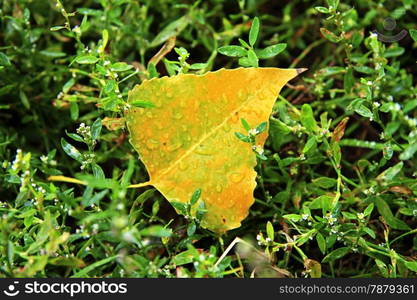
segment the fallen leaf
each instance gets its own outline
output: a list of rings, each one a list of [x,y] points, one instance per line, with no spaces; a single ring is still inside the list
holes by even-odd
[[[126,111],[125,116],[130,135],[130,142],[139,154],[149,174],[150,179],[148,183],[158,189],[168,201],[187,203],[196,189],[201,188],[201,200],[205,203],[206,212],[200,225],[215,232],[221,233],[240,226],[240,222],[247,216],[249,207],[254,203],[253,191],[256,185],[254,168],[257,161],[250,144],[240,141],[234,133],[243,131],[240,119],[245,119],[253,127],[268,121],[275,100],[283,86],[303,69],[253,68],[240,68],[232,70],[223,69],[202,75],[186,74],[170,77],[157,78],[145,81],[129,92],[128,102],[147,101],[155,105],[151,108],[142,108],[132,107]],[[263,146],[268,134],[267,130],[257,137],[257,145]]]
[[[342,138],[344,134],[347,123],[349,119],[349,117],[345,117],[342,121],[339,122],[334,131],[331,138],[332,142],[339,142]]]
[[[321,278],[321,273],[322,275],[321,269],[321,265],[318,261],[311,259],[305,259],[304,261],[304,265],[307,273],[309,274],[311,278]]]
[[[124,118],[115,118],[105,117],[102,121],[102,123],[108,130],[113,131],[124,128],[125,124],[125,122]]]
[[[391,186],[389,189],[389,191],[397,193],[399,193],[407,195],[412,195],[412,193],[413,193],[411,189],[405,186]]]

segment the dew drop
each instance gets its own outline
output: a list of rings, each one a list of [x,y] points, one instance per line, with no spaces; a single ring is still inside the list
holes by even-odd
[[[173,96],[172,90],[167,89],[165,93],[165,96],[168,98],[172,98]]]
[[[181,161],[179,165],[179,170],[184,171],[188,169],[188,163]]]
[[[206,145],[200,144],[201,145],[197,146],[194,152],[197,154],[208,156],[212,155],[214,152],[215,151],[214,148],[207,147]]]
[[[183,114],[181,112],[177,111],[176,110],[173,114],[173,118],[177,120],[181,119],[182,117],[183,119]]]
[[[171,144],[168,145],[166,149],[167,149],[168,152],[172,152],[177,150],[183,145],[182,142],[178,141],[176,142],[175,142]]]
[[[162,123],[163,122],[158,122],[157,121],[156,126],[158,130],[162,130],[164,127]]]
[[[258,94],[258,99],[261,99],[259,100],[264,101],[268,99],[267,94],[263,91]]]
[[[222,185],[221,184],[217,184],[215,190],[219,193],[221,193],[223,189]]]
[[[153,139],[149,139],[146,141],[146,145],[148,149],[153,150],[159,147],[159,142],[157,140]]]
[[[147,117],[149,118],[153,118],[154,117],[151,111],[147,111],[146,114]]]
[[[162,101],[160,97],[158,97],[153,103],[155,106],[159,108],[162,107]]]
[[[223,126],[223,130],[226,132],[230,132],[231,128],[231,126],[227,121]]]
[[[238,183],[242,181],[244,177],[242,173],[235,172],[230,175],[230,180],[234,183]]]

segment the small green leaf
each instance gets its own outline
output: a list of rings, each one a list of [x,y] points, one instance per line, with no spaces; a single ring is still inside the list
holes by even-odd
[[[277,44],[269,46],[263,49],[257,50],[255,51],[259,59],[267,59],[277,55],[286,49],[287,44],[283,43],[279,43],[281,44]]]
[[[107,45],[109,38],[109,33],[107,29],[104,29],[102,32],[102,39],[100,47],[102,53],[105,49]]]
[[[249,62],[250,66],[254,67],[258,67],[258,58],[254,50],[253,49],[249,49],[247,54],[248,54],[247,58],[248,60],[248,64]]]
[[[318,12],[325,13],[325,14],[329,13],[329,12],[328,8],[321,6],[317,6],[315,7],[314,7]]]
[[[241,121],[242,125],[246,131],[249,131],[251,128],[247,121],[245,119],[241,118]]]
[[[90,55],[86,55],[84,56],[80,56],[75,59],[76,62],[80,64],[93,64],[97,62],[98,60],[98,58],[94,56]]]
[[[182,252],[176,255],[175,256],[173,259],[173,263],[178,266],[194,262],[193,261],[194,256],[195,252],[195,249],[191,249]]]
[[[249,34],[249,43],[252,47],[254,45],[257,39],[259,32],[259,28],[260,26],[258,17],[255,17],[252,23]]]
[[[411,159],[414,156],[417,151],[417,142],[415,142],[407,146],[405,150],[400,154],[399,158],[402,160],[407,160]]]
[[[70,103],[70,115],[72,120],[77,120],[79,116],[79,107],[77,102],[74,101]]]
[[[372,118],[373,116],[373,114],[371,110],[364,105],[360,105],[354,109],[356,113],[357,113],[362,116],[368,118]]]
[[[76,81],[75,80],[72,76],[71,79],[68,80],[64,85],[62,89],[63,94],[64,93],[68,93],[68,92],[74,85]]]
[[[383,277],[388,278],[389,275],[387,267],[385,263],[378,259],[375,259],[375,262],[380,272]]]
[[[353,69],[350,67],[349,67],[346,72],[344,76],[344,87],[347,93],[351,92],[352,89],[355,83],[355,79],[353,73]]]
[[[417,261],[405,261],[404,264],[408,269],[414,272],[417,272]]]
[[[317,125],[311,106],[308,104],[303,104],[301,112],[301,122],[305,128],[309,131],[313,132],[317,129]]]
[[[56,58],[68,56],[67,55],[65,52],[51,51],[45,50],[43,50],[39,52],[41,54],[45,56],[45,57]]]
[[[263,122],[259,124],[256,128],[257,132],[260,133],[264,132],[266,129],[268,124],[266,123],[268,122]]]
[[[313,184],[322,188],[327,189],[332,187],[336,185],[337,181],[336,179],[327,177],[320,177],[312,180]]]
[[[50,28],[50,31],[58,31],[62,29],[64,29],[67,27],[63,26],[54,26]]]
[[[182,214],[185,215],[187,214],[187,205],[181,202],[171,202],[171,205]]]
[[[9,58],[5,53],[1,52],[0,53],[0,66],[11,66],[11,63]]]
[[[196,226],[195,222],[192,222],[188,224],[187,231],[187,235],[189,236],[193,236],[196,230]]]
[[[365,216],[369,216],[372,212],[374,208],[374,204],[372,203],[369,205],[368,206],[364,211],[364,214]]]
[[[284,220],[285,219],[290,220],[294,222],[298,222],[301,218],[301,216],[296,214],[285,214],[287,215],[283,215]]]
[[[101,132],[102,126],[102,122],[101,118],[97,118],[91,126],[91,136],[93,140],[97,140]]]
[[[134,101],[129,104],[136,107],[147,108],[152,108],[156,106],[152,103],[148,101],[144,101],[139,100],[135,101]]]
[[[102,169],[98,164],[93,164],[92,167],[94,177],[98,179],[104,179],[105,177],[104,171]]]
[[[368,234],[370,236],[375,239],[376,237],[376,235],[374,231],[368,227],[363,227],[362,230]]]
[[[66,154],[72,158],[80,162],[84,161],[83,160],[83,157],[81,153],[72,145],[69,143],[63,138],[61,138],[61,145]]]
[[[72,139],[78,142],[84,142],[84,139],[79,135],[74,133],[70,133],[66,131],[65,131],[67,135],[68,136]]]
[[[111,65],[112,72],[113,71],[118,72],[122,72],[127,71],[133,68],[133,66],[123,62],[118,62]]]
[[[200,198],[201,194],[201,189],[199,188],[195,190],[191,198],[190,203],[192,205],[196,204],[197,202]]]
[[[245,67],[250,67],[252,66],[252,62],[246,57],[241,57],[243,58],[239,58],[238,62],[240,66]]]
[[[170,38],[178,35],[181,31],[185,29],[189,23],[190,19],[188,16],[184,16],[167,25],[164,29],[161,30],[151,43],[149,47],[154,47],[159,45],[163,43],[169,39]]]
[[[170,237],[172,234],[172,230],[159,225],[155,225],[151,226],[141,230],[139,233],[144,236],[164,237]]]
[[[302,151],[303,153],[307,153],[310,150],[316,147],[317,144],[316,139],[314,136],[311,136],[306,143]]]
[[[325,28],[320,28],[320,31],[325,38],[332,42],[337,43],[341,40],[341,38],[336,36],[334,33]]]
[[[190,68],[192,70],[198,70],[203,69],[207,67],[207,64],[205,63],[195,63],[191,65]]]
[[[238,40],[241,45],[245,48],[250,49],[251,47],[249,44],[242,39],[239,38]]]
[[[325,254],[326,250],[326,242],[322,234],[318,232],[316,235],[316,240],[320,250],[323,253],[321,254]]]
[[[415,29],[410,29],[410,35],[415,42],[417,42],[417,30]]]
[[[379,180],[385,181],[386,182],[390,182],[394,177],[398,175],[398,174],[402,169],[404,165],[404,163],[402,162],[400,162],[395,165],[387,169],[378,175],[376,179]]]
[[[310,203],[309,208],[312,209],[319,209],[328,210],[331,205],[332,201],[333,201],[333,197],[327,195],[323,195],[316,198]]]
[[[154,78],[158,78],[159,76],[159,74],[154,63],[149,63],[147,67],[148,77],[150,79]]]
[[[242,47],[238,46],[234,46],[232,45],[230,46],[225,46],[218,48],[218,52],[224,55],[232,57],[241,57],[246,56],[247,52],[247,50]]]
[[[343,211],[342,214],[346,219],[355,220],[357,219],[357,216],[355,214],[348,212]]]
[[[274,240],[274,229],[271,222],[269,221],[268,221],[266,226],[266,230],[268,238],[272,241]]]
[[[326,255],[322,261],[324,263],[332,262],[333,261],[341,258],[347,254],[348,252],[349,254],[350,248],[348,247],[341,247],[331,252],[327,255]]]
[[[118,255],[114,255],[95,262],[83,268],[78,272],[71,276],[71,278],[74,278],[87,277],[88,273],[93,270],[101,266],[109,263],[115,260],[120,256]]]
[[[20,99],[22,103],[25,107],[26,109],[30,109],[30,103],[28,98],[26,94],[23,90],[20,90],[19,94],[20,98]]]
[[[235,136],[240,140],[244,142],[250,143],[251,141],[249,137],[242,134],[243,133],[235,132]]]
[[[379,197],[376,197],[374,201],[376,205],[378,211],[388,225],[394,229],[403,230],[408,230],[410,229],[408,225],[394,216],[389,206],[385,200]]]

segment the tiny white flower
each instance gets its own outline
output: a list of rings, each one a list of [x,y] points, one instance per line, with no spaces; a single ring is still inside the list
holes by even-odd
[[[260,145],[255,145],[257,146],[253,146],[252,149],[257,153],[260,155],[262,155],[264,152],[264,150],[262,146]]]
[[[249,135],[251,136],[255,136],[259,133],[257,129],[255,128],[251,128],[248,132]]]

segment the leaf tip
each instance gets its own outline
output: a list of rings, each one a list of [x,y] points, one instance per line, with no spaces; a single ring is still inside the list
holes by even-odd
[[[297,75],[298,75],[308,70],[307,68],[298,68],[296,69]]]

